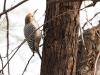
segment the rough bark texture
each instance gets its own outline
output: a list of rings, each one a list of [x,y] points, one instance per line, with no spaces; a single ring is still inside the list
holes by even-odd
[[[44,32],[48,27],[48,32],[47,30],[46,35],[44,39],[43,49],[42,56],[41,73],[41,75],[75,75],[76,73],[76,62],[78,46],[78,36],[79,20],[79,12],[80,11],[66,12],[70,10],[75,10],[80,8],[81,2],[69,2],[65,3],[60,3],[47,5],[46,11],[45,22],[53,18],[53,17],[63,13],[67,12],[66,14],[63,15],[55,18],[44,26]]]
[[[94,70],[94,66],[97,55],[100,50],[100,23],[99,25],[94,27],[90,29],[85,30],[83,33],[83,40],[81,35],[79,38],[79,46],[78,55],[77,58],[78,56],[77,61],[77,75],[95,75],[93,74]],[[100,70],[99,72],[100,68],[99,65],[100,67],[100,58],[97,65],[96,74],[96,75],[100,75]]]

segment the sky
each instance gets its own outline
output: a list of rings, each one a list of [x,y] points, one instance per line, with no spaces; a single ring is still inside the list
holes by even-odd
[[[38,9],[38,10],[35,15],[36,21],[38,21],[39,26],[41,26],[44,22],[44,17],[43,15],[45,11],[46,7],[46,0],[30,0],[26,2],[20,6],[16,8],[8,13],[10,27],[9,30],[9,35],[10,33],[9,40],[10,44],[8,45],[10,46],[9,49],[9,53],[19,45],[20,45],[21,42],[25,39],[24,36],[23,30],[24,26],[24,21],[25,17],[28,13],[33,12],[37,9]],[[27,44],[27,41],[19,50],[16,54],[12,59],[10,62],[10,71],[11,75],[21,75],[24,69],[25,65],[26,65],[29,58],[31,57],[32,53]],[[0,53],[3,58],[6,54],[6,49],[7,51],[6,46],[7,46],[6,41],[7,41],[6,38],[6,20],[4,18],[6,16],[4,15],[3,15],[0,20]],[[30,62],[30,63],[24,75],[40,75],[40,71],[41,61],[36,53],[35,55]],[[95,7],[90,7],[86,9],[86,11],[82,10],[84,11],[80,11],[80,24],[82,28],[83,24],[86,22],[86,13],[87,10],[88,19],[92,18],[93,17],[95,13],[100,11],[99,6],[100,8],[100,3],[97,3]],[[15,5],[21,1],[22,0],[7,0],[7,4],[6,9],[10,8],[10,7]],[[92,22],[94,26],[98,24],[98,22],[100,19],[100,15],[94,19],[92,19],[94,20],[90,22]],[[0,13],[2,12],[3,8],[3,1],[5,0],[0,0]],[[88,24],[85,28],[85,29],[89,28],[93,27],[92,26]],[[7,75],[7,68],[5,68],[4,71],[5,75]],[[89,1],[87,2],[85,2],[85,5],[87,5],[92,2]],[[41,56],[42,54],[42,48],[41,46],[40,50]],[[4,57],[3,62],[4,60],[4,64],[6,63],[6,59]],[[84,1],[81,7],[82,8],[84,7]],[[43,40],[42,40],[40,44],[44,43],[43,42]],[[4,19],[4,21],[4,22],[1,21]],[[1,66],[0,64],[0,68],[1,70]],[[12,55],[11,53],[10,57]],[[0,63],[1,65],[1,61]]]

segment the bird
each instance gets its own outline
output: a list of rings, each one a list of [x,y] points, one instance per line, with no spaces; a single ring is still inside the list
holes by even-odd
[[[42,59],[42,57],[39,52],[39,44],[41,40],[42,34],[39,28],[39,26],[35,19],[35,14],[37,10],[36,10],[32,13],[28,13],[25,18],[25,23],[24,30],[24,34],[25,38],[28,38],[27,41],[27,42],[29,46],[29,47],[33,53],[33,57],[35,52],[36,53],[39,55],[40,59]],[[30,34],[31,36],[29,38],[28,37]]]

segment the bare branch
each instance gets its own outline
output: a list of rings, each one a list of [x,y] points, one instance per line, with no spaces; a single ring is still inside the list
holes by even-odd
[[[8,63],[14,56],[22,45],[25,41],[23,41],[17,48],[17,49],[13,55],[11,57],[6,63],[3,67],[1,71],[0,69],[0,72],[5,68]]]
[[[3,61],[0,53],[0,57],[2,65],[2,70],[3,68]],[[2,72],[3,75],[4,75],[3,69],[0,73]]]
[[[4,21],[6,17],[4,17],[0,24],[1,25]],[[16,0],[14,0],[13,5],[12,3],[11,7],[14,5],[15,1]],[[3,5],[5,6],[5,4]],[[3,11],[5,11],[4,9]],[[4,8],[5,8],[6,7],[4,7]]]
[[[44,13],[37,22],[41,20],[44,15],[45,17],[45,13]]]
[[[7,62],[9,59],[9,55],[8,57],[9,51],[9,25],[8,14],[6,13],[7,26]],[[10,71],[9,62],[8,63],[8,71],[9,75],[10,75]]]
[[[90,4],[81,9],[82,10],[89,7],[94,6],[95,6],[97,2],[94,2]]]
[[[87,21],[92,21],[100,12],[96,13],[90,20]],[[84,24],[82,28],[83,30],[85,26],[88,22],[84,23]]]
[[[7,62],[9,59],[8,55],[9,51],[9,23],[8,18],[8,14],[6,13],[7,26]],[[10,75],[10,71],[9,62],[8,63],[8,74]],[[4,11],[7,9],[5,8],[6,6],[6,0],[5,0],[4,5]]]
[[[6,9],[6,0],[4,0],[4,6],[3,13]]]
[[[9,24],[8,15],[6,11],[6,15],[7,25],[7,62],[9,59],[8,55],[9,51]],[[3,13],[6,9],[6,0],[4,0],[4,6]],[[10,71],[9,62],[8,63],[8,74],[10,75]]]
[[[22,74],[23,75],[27,68],[30,61],[34,55],[32,55],[28,61],[28,62],[25,68],[24,69],[24,70]]]
[[[100,51],[99,51],[96,58],[94,65],[94,70],[93,75],[96,75],[96,70],[97,62],[99,58],[100,54]]]
[[[12,10],[25,2],[29,0],[24,0],[20,2],[14,6],[8,9],[1,13],[0,12],[0,17],[4,14]]]

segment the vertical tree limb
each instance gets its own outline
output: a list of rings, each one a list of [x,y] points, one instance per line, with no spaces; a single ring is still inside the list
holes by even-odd
[[[7,27],[7,62],[9,59],[9,55],[8,57],[9,49],[9,24],[8,15],[6,11],[6,15]],[[4,6],[3,13],[6,9],[6,0],[4,0]],[[9,62],[8,63],[8,75],[10,75],[10,71]]]
[[[7,25],[7,60],[9,60],[9,54],[8,56],[9,52],[9,25],[8,14],[6,13]],[[8,74],[10,75],[10,71],[9,62],[8,63]]]
[[[3,61],[0,53],[0,58],[2,65],[2,69],[3,67]],[[3,69],[0,73],[3,74],[4,75]],[[1,73],[1,72],[2,72],[3,73]]]

